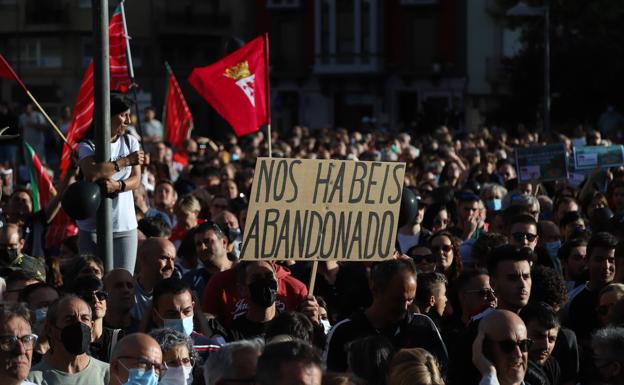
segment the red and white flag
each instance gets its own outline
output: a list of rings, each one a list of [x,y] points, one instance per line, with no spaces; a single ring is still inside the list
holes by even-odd
[[[115,11],[109,23],[109,52],[110,82],[111,90],[125,91],[131,83],[128,72],[128,63],[126,53],[126,32],[124,27],[120,5],[115,10]],[[67,133],[67,139],[71,146],[75,147],[78,142],[82,139],[92,123],[93,119],[94,106],[93,61],[91,61],[84,76],[81,84],[73,111],[72,120]],[[64,146],[61,161],[61,171],[63,175],[70,164],[71,158],[71,152],[68,146]]]
[[[194,69],[188,79],[190,83],[197,91],[232,127],[238,137],[258,131],[260,127],[270,123],[268,83],[268,38],[266,34],[256,38],[239,49],[211,65]]]

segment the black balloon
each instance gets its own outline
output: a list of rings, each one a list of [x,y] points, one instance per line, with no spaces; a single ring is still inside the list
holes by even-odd
[[[64,210],[70,217],[76,220],[83,220],[95,215],[101,201],[101,195],[100,186],[95,183],[82,180],[72,184],[63,195],[61,203]]]
[[[399,217],[398,226],[401,227],[409,223],[416,217],[418,210],[418,199],[416,195],[409,189],[404,187],[402,193],[400,209]]]

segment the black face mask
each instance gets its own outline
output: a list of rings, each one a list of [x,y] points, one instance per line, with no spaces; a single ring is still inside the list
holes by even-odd
[[[17,249],[0,249],[0,261],[10,264],[17,258],[18,254]]]
[[[266,308],[270,307],[276,301],[277,291],[277,282],[272,279],[262,279],[251,283],[248,287],[250,291],[251,301],[255,304],[261,307]]]
[[[77,322],[64,327],[61,331],[61,341],[65,349],[70,353],[75,355],[79,355],[87,352],[91,341],[91,328],[83,323],[81,322]]]

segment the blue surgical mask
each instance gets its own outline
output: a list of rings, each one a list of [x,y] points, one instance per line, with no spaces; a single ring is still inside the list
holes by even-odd
[[[159,378],[156,372],[153,368],[148,371],[143,370],[145,369],[131,368],[129,369],[119,361],[122,366],[128,370],[128,380],[123,385],[158,385]]]
[[[44,320],[47,314],[48,308],[49,307],[42,307],[35,310],[35,320],[36,322]]]
[[[164,328],[169,328],[180,332],[186,335],[186,336],[190,336],[193,331],[194,327],[193,322],[193,315],[185,318],[179,319],[164,319]]]
[[[230,160],[233,161],[238,161],[239,159],[239,154],[237,153],[232,153],[230,157]]]
[[[485,203],[486,208],[490,211],[500,211],[502,207],[502,199],[493,199],[489,200],[486,200]]]
[[[556,240],[558,241],[549,242],[544,245],[547,252],[550,257],[553,258],[557,257],[558,251],[560,249],[561,245],[561,240]]]

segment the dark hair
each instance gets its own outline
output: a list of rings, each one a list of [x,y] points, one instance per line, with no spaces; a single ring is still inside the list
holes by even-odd
[[[198,234],[203,233],[209,231],[213,231],[216,235],[218,239],[223,239],[224,237],[227,238],[225,231],[216,223],[212,221],[207,221],[200,224],[195,228],[195,232],[193,233]]]
[[[192,295],[191,289],[188,284],[181,280],[177,278],[170,278],[164,279],[155,285],[153,292],[152,302],[154,309],[157,309],[160,297],[161,297],[167,294],[171,294],[176,295],[184,292],[188,292]]]
[[[598,248],[615,249],[618,243],[617,237],[608,232],[598,232],[593,234],[589,241],[587,245],[587,257],[590,258],[592,253],[593,249]]]
[[[260,385],[271,385],[278,383],[282,380],[281,366],[285,363],[295,362],[308,366],[313,365],[322,368],[322,360],[318,351],[309,344],[299,340],[267,344],[257,363],[256,382]]]
[[[536,227],[536,232],[537,230],[537,222],[534,217],[528,214],[519,214],[521,215],[514,216],[509,222],[509,228],[515,224],[517,224],[532,225]]]
[[[564,281],[562,277],[557,271],[552,268],[537,264],[534,264],[531,269],[532,284],[529,302],[544,302],[554,308],[561,308],[567,301],[567,289]]]
[[[434,272],[429,273],[422,273],[418,275],[417,282],[417,287],[416,298],[419,305],[427,301],[429,297],[435,294],[434,292],[438,290],[438,284],[448,285],[448,281],[444,275],[440,273]]]
[[[123,94],[118,92],[110,92],[110,112],[111,116],[119,114],[131,109],[135,103],[133,101]]]
[[[580,219],[583,219],[579,212],[577,211],[568,211],[570,212],[566,212],[560,220],[559,227],[564,227],[571,223],[575,222]]]
[[[350,371],[360,378],[365,380],[369,384],[383,385],[386,384],[386,374],[388,370],[390,362],[395,352],[393,344],[385,337],[381,335],[375,335],[356,339],[348,345],[348,364]]]
[[[297,312],[285,312],[279,314],[269,322],[266,329],[265,338],[267,341],[276,336],[281,335],[288,335],[306,342],[313,345],[314,339],[314,326],[310,320],[304,314]]]
[[[451,205],[445,202],[438,202],[432,204],[427,207],[423,216],[422,226],[427,229],[432,229],[434,219],[439,212],[443,211],[447,211],[449,219],[454,217],[455,211]]]
[[[568,259],[573,248],[587,246],[587,240],[580,238],[573,238],[563,243],[559,250],[557,254],[558,258],[562,261],[566,261]]]
[[[414,262],[411,260],[395,259],[397,260],[390,260],[384,261],[375,265],[374,266],[371,273],[371,280],[377,289],[383,291],[387,288],[394,277],[402,271],[407,271],[416,278],[417,272]]]
[[[493,250],[488,259],[487,264],[488,273],[493,278],[496,274],[498,264],[504,261],[526,261],[530,263],[535,260],[535,256],[533,252],[530,248],[513,245],[510,244],[497,247]]]
[[[30,296],[40,289],[50,289],[57,293],[60,297],[60,294],[57,288],[49,284],[40,282],[25,287],[19,292],[18,301],[21,302],[26,303],[30,305]]]
[[[531,321],[535,320],[543,327],[548,329],[559,328],[560,326],[560,322],[555,312],[551,306],[544,302],[533,302],[524,307],[520,312],[520,316],[526,325]]]
[[[471,268],[463,271],[458,278],[456,282],[456,288],[458,292],[459,292],[467,288],[472,280],[474,278],[481,275],[488,275],[489,277],[488,271],[482,268]]]
[[[148,238],[158,237],[159,238],[169,238],[171,235],[171,229],[170,227],[161,216],[157,215],[155,216],[145,217],[138,221],[138,229]]]
[[[434,239],[443,236],[447,237],[451,243],[453,255],[453,260],[451,265],[448,271],[444,272],[449,282],[454,282],[461,273],[463,269],[463,261],[459,250],[461,241],[455,236],[450,232],[446,230],[442,230],[431,235],[428,240],[428,245],[430,249]]]
[[[5,323],[12,318],[19,317],[23,319],[30,324],[30,312],[26,306],[22,303],[6,303],[0,303],[0,322]]]
[[[504,245],[509,243],[508,237],[503,234],[491,232],[481,234],[474,243],[472,247],[471,254],[472,258],[475,262],[480,261],[484,262],[484,267],[489,256],[494,248]]]
[[[502,211],[503,222],[506,224],[506,228],[509,228],[511,219],[520,215],[529,215],[528,207],[524,205],[513,205],[508,207]]]

